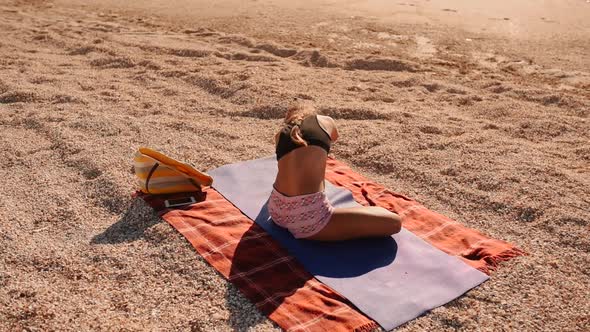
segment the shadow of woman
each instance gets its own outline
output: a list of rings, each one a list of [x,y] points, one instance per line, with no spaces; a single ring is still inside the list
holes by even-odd
[[[353,240],[334,242],[324,242],[296,239],[286,230],[274,224],[270,218],[265,203],[253,225],[243,234],[236,247],[231,263],[229,278],[240,290],[262,313],[269,316],[290,297],[315,276],[321,279],[336,279],[351,278],[363,275],[371,271],[390,264],[394,261],[397,253],[397,242],[391,237]],[[231,314],[230,323],[236,328],[244,326],[243,309],[230,307]],[[233,303],[228,297],[228,303]]]
[[[271,316],[284,301],[307,283],[313,276],[305,271],[291,256],[258,225],[254,223],[242,236],[235,249],[231,262],[230,272],[228,277],[231,282],[263,315],[258,314],[252,315],[252,311],[237,301],[235,292],[229,290],[226,294],[226,300],[230,313],[229,322],[235,331],[246,330],[265,320],[265,316]]]
[[[380,267],[386,266],[394,261],[397,253],[397,243],[393,237],[371,238],[326,242],[297,239],[286,229],[275,224],[269,214],[266,201],[254,222],[263,228],[293,256],[313,275],[337,278],[343,278],[360,276]]]

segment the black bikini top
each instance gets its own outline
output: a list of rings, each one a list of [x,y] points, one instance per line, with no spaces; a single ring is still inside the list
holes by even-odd
[[[310,145],[318,146],[324,149],[328,154],[331,146],[331,140],[330,136],[319,124],[317,116],[309,116],[304,119],[299,127],[302,134],[302,138]],[[290,134],[294,125],[291,124],[287,125],[281,130],[276,148],[277,161],[279,160],[288,153],[298,148],[304,146],[298,145],[292,141]]]

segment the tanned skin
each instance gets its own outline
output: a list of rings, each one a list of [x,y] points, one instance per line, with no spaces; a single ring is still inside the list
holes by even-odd
[[[401,220],[398,215],[380,207],[356,207],[354,208],[336,208],[328,224],[318,233],[306,239],[325,241],[337,241],[357,238],[378,237],[385,237],[397,233],[401,230]],[[295,196],[319,192],[325,189],[325,174],[327,158],[327,152],[318,146],[304,146],[290,152],[278,161],[278,173],[274,185],[275,189],[286,196]],[[338,132],[334,121],[331,117],[318,115],[318,122],[324,131],[329,134],[333,143],[338,139]]]

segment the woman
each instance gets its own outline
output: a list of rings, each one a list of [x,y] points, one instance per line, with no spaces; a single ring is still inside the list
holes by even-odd
[[[317,115],[315,109],[309,106],[298,105],[289,109],[286,115],[282,129],[275,135],[278,172],[268,204],[269,213],[276,224],[287,229],[297,238],[325,241],[333,241],[367,237],[383,237],[398,233],[402,227],[399,215],[379,207],[333,208],[325,195],[325,171],[327,158],[331,143],[337,141],[338,133],[333,119],[327,116]]]

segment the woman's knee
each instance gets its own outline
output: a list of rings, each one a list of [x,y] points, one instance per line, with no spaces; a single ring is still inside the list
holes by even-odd
[[[387,211],[389,212],[385,217],[388,228],[389,231],[391,235],[399,233],[401,230],[401,220],[400,216],[392,212]]]
[[[389,235],[395,234],[401,231],[401,220],[400,216],[384,208],[380,207],[370,207],[372,214],[380,220],[380,227],[383,232]]]

